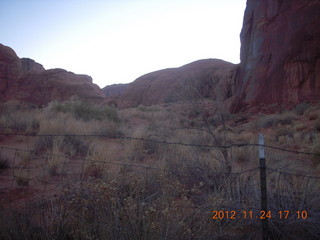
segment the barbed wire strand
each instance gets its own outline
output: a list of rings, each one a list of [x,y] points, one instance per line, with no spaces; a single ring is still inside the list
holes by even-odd
[[[189,147],[212,148],[216,148],[227,149],[235,147],[249,147],[251,146],[258,147],[262,146],[266,148],[287,152],[298,154],[320,157],[320,154],[310,152],[293,150],[285,148],[274,146],[268,145],[264,145],[252,143],[234,143],[226,145],[214,145],[202,144],[198,144],[179,142],[173,142],[162,140],[163,141],[153,139],[137,137],[127,136],[126,135],[112,136],[104,134],[40,134],[38,135],[34,134],[12,133],[0,133],[0,135],[9,136],[16,136],[39,137],[99,137],[111,139],[122,139],[135,140],[146,141],[155,143],[160,144],[173,145],[177,145]]]
[[[117,162],[101,160],[91,159],[84,157],[78,159],[82,160],[81,159],[85,162],[86,161],[109,164],[123,166],[127,166],[136,168],[140,168],[154,170],[159,171],[176,174],[180,174],[193,173],[189,171],[176,171],[163,169],[145,165],[140,165],[128,163],[121,162]],[[247,169],[240,172],[206,172],[215,175],[239,175],[243,174],[247,172],[254,171],[260,169],[260,167],[256,167],[256,168]],[[276,172],[283,174],[287,174],[291,175],[304,177],[311,178],[320,179],[320,177],[301,174],[297,173],[292,173],[284,172],[274,169],[270,168],[266,168],[271,171]],[[17,151],[31,152],[32,153],[36,151],[34,150],[30,150],[17,148],[2,146],[0,148],[2,153],[3,149],[14,151],[15,151],[15,155]],[[71,156],[55,154],[51,153],[46,153],[46,159],[50,156],[58,157],[63,158],[70,158]],[[201,169],[204,173],[206,171],[202,169]],[[189,175],[182,175],[185,176],[191,176]],[[14,155],[14,160],[16,157],[16,155],[15,157]],[[82,168],[81,173],[83,170]],[[199,169],[201,168],[196,168]]]

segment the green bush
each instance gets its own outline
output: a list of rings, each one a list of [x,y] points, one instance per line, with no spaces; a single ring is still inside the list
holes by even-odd
[[[108,119],[118,123],[119,119],[118,114],[116,109],[112,107],[108,106],[101,107],[91,104],[91,103],[78,100],[77,101],[69,100],[71,101],[59,102],[54,102],[50,103],[48,107],[50,110],[58,112],[71,113],[75,118],[83,120],[83,121],[98,120]]]
[[[299,103],[301,104],[297,104],[293,110],[295,111],[297,115],[303,115],[306,110],[310,107],[310,104],[308,103]]]
[[[145,112],[153,112],[160,111],[160,108],[156,106],[149,106],[139,105],[138,108],[138,110]]]

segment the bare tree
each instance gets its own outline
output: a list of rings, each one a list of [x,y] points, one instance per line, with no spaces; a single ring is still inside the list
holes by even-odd
[[[219,82],[220,76],[216,75],[212,75],[201,81],[195,74],[192,78],[185,80],[182,87],[183,90],[179,92],[179,98],[182,102],[186,103],[185,108],[185,113],[189,119],[194,119],[194,121],[186,127],[204,132],[209,135],[212,144],[218,148],[215,149],[220,152],[223,159],[221,161],[225,166],[227,172],[231,172],[231,166],[228,154],[228,149],[223,147],[227,144],[227,136],[226,138],[227,127],[226,123],[231,114],[226,108],[223,102],[223,97],[220,90],[217,86]],[[222,135],[217,134],[215,130],[218,126],[222,126]]]

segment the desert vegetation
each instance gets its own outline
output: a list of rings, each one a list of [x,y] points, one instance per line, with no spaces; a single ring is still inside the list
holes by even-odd
[[[284,111],[257,115],[231,115],[207,101],[155,106],[144,106],[120,110],[107,106],[97,106],[78,99],[74,99],[64,102],[53,102],[44,108],[18,109],[12,106],[2,106],[0,121],[1,136],[0,143],[0,180],[3,185],[0,189],[1,196],[0,239],[213,239],[258,239],[261,234],[260,219],[243,217],[243,212],[252,210],[256,217],[260,212],[259,164],[257,144],[258,133],[264,133],[266,145],[297,151],[319,154],[319,111],[316,105],[300,105]],[[270,231],[275,239],[301,234],[309,239],[319,239],[320,229],[316,219],[319,214],[318,197],[320,182],[315,176],[319,176],[319,156],[298,154],[266,148],[268,192],[268,207],[275,215],[279,210],[308,211],[308,219],[300,219],[292,215],[287,219],[280,219],[275,216],[269,220]],[[239,218],[222,217],[214,219],[213,211],[234,211]],[[24,192],[23,196],[15,193],[15,189]]]

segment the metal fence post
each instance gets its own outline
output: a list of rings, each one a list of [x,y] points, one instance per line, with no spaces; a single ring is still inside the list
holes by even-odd
[[[267,214],[267,196],[266,177],[266,165],[265,161],[264,142],[264,138],[263,134],[259,134],[259,153],[260,173],[260,178],[261,198],[261,211],[263,211]],[[266,217],[263,219],[261,219],[262,233],[262,239],[264,240],[268,240],[268,218]]]

